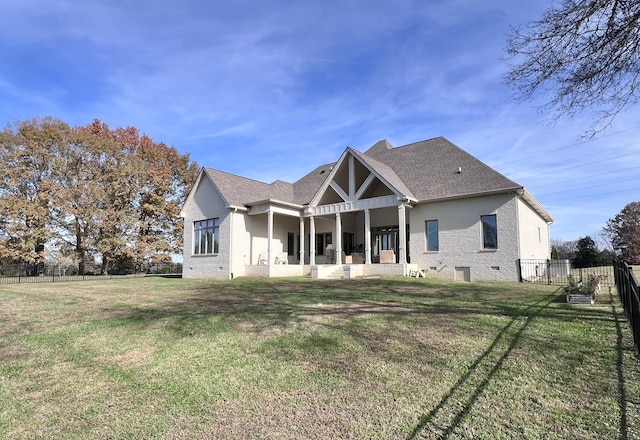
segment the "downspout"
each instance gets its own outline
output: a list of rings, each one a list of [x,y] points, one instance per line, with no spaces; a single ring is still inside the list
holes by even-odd
[[[519,282],[523,282],[522,276],[521,259],[522,261],[520,237],[521,232],[520,230],[521,228],[519,216],[520,204],[520,193],[516,193],[518,194],[515,200],[515,208],[516,228],[517,250],[516,262],[517,280]]]
[[[515,197],[515,209],[516,227],[517,249],[517,259],[521,259],[522,258],[521,251],[521,242],[520,235],[521,231],[520,230],[521,228],[519,216],[519,211],[520,201],[519,197]]]
[[[234,278],[232,270],[233,270],[233,244],[232,246],[234,234],[233,233],[234,220],[234,215],[237,211],[237,207],[234,207],[230,214],[230,226],[229,249],[229,269],[230,279]]]

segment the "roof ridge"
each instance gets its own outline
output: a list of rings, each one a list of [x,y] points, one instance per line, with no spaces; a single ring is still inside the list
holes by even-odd
[[[450,140],[443,136],[437,136],[432,138],[426,139],[419,141],[413,142],[409,144],[399,146],[392,148],[394,149],[398,149],[406,147],[408,147],[419,144],[436,140],[441,139],[446,141],[454,145]]]
[[[292,185],[292,183],[285,181],[281,179],[276,179],[276,181],[269,183],[249,177],[243,176],[225,171],[210,167],[205,166],[204,168],[208,171],[212,171],[214,172],[221,173],[238,178],[251,181],[265,185],[273,185],[274,183],[279,181],[287,184]]]

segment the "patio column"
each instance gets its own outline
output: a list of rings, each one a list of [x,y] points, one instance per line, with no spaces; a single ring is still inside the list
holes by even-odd
[[[336,242],[335,249],[335,264],[342,264],[341,251],[342,251],[341,242],[341,217],[339,211],[336,215],[336,237],[335,244]]]
[[[398,206],[398,214],[399,236],[399,244],[398,242],[399,257],[398,262],[401,264],[406,264],[406,209],[403,203]]]
[[[299,238],[300,236],[299,243],[299,263],[300,265],[304,265],[304,249],[305,245],[304,236],[304,217],[300,217],[300,227]]]
[[[365,218],[365,232],[364,230],[365,236],[365,264],[372,264],[371,255],[371,245],[370,222],[370,212],[369,208],[364,210]]]
[[[273,231],[273,218],[274,214],[270,209],[267,214],[268,216],[268,244],[267,255],[268,261],[267,265],[271,266],[273,259],[272,251]]]
[[[310,222],[310,240],[309,244],[310,252],[310,265],[313,265],[312,266],[316,264],[315,259],[316,253],[315,244],[316,246],[315,233],[315,221],[313,216],[309,216]]]

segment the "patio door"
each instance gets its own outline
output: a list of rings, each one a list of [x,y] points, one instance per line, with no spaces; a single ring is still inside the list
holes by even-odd
[[[399,228],[396,226],[389,226],[391,227],[371,228],[372,240],[372,256],[375,262],[379,258],[380,250],[393,250],[396,256],[396,261],[398,257],[398,246]]]

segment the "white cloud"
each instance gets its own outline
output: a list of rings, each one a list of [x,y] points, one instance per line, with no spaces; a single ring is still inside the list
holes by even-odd
[[[358,0],[293,2],[244,0],[234,2],[90,0],[86,1],[0,0],[0,52],[6,65],[0,71],[0,99],[7,103],[0,116],[4,121],[50,114],[73,124],[85,124],[97,117],[114,126],[134,125],[155,139],[175,145],[201,164],[267,181],[296,179],[319,164],[334,161],[347,145],[363,150],[384,137],[397,146],[442,135],[516,181],[534,189],[534,195],[552,192],[543,184],[570,179],[562,188],[574,189],[576,198],[547,195],[540,200],[557,220],[553,228],[563,239],[585,235],[584,229],[614,215],[637,194],[631,191],[590,201],[585,186],[592,184],[589,176],[607,169],[628,184],[624,166],[640,166],[640,156],[630,155],[589,165],[580,165],[613,156],[613,149],[620,146],[620,153],[636,151],[637,130],[599,138],[583,145],[552,151],[573,144],[588,127],[589,119],[564,120],[546,127],[547,115],[538,114],[533,104],[514,104],[501,80],[507,67],[501,59],[508,28],[537,17],[549,2],[476,1]],[[620,117],[610,133],[637,126],[637,111]],[[610,187],[611,176],[601,176],[592,183]],[[580,166],[565,170],[567,163]]]

